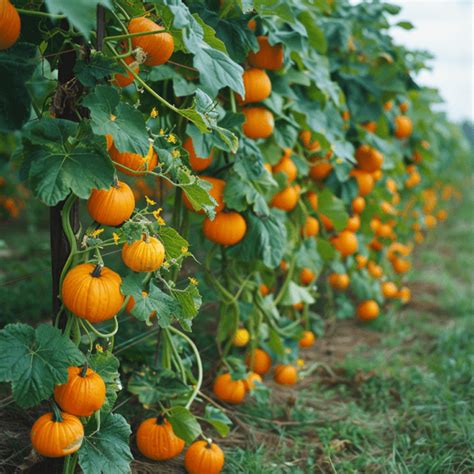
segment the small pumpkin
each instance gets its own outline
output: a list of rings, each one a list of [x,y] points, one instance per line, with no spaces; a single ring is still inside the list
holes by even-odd
[[[371,133],[375,133],[377,129],[377,123],[374,121],[370,121],[362,124],[362,127],[366,130]]]
[[[383,154],[379,151],[365,144],[358,147],[356,151],[355,157],[359,168],[366,172],[373,173],[380,170],[382,166],[384,159]]]
[[[315,140],[311,141],[311,137],[312,137],[311,131],[307,130],[304,130],[300,132],[299,137],[303,145],[308,151],[313,152],[319,151],[321,147],[318,140]]]
[[[411,262],[408,260],[396,257],[391,260],[391,261],[393,269],[397,274],[405,273],[409,271],[411,268]]]
[[[310,204],[312,209],[316,212],[318,209],[318,196],[315,192],[309,191],[308,190],[307,196],[306,194],[307,199]]]
[[[411,120],[408,116],[402,115],[395,116],[394,131],[395,136],[399,139],[404,139],[410,137],[413,131],[413,124]]]
[[[269,294],[270,293],[270,289],[266,284],[262,283],[261,283],[259,287],[260,294],[263,296],[265,296]]]
[[[245,219],[238,212],[219,212],[212,221],[208,216],[204,221],[203,226],[204,235],[213,242],[225,246],[234,245],[241,241],[244,237],[247,229],[247,225]]]
[[[296,179],[298,172],[297,168],[293,161],[289,157],[284,156],[280,160],[272,169],[272,173],[284,173],[287,177],[288,183],[290,183]]]
[[[243,328],[239,328],[235,333],[232,340],[234,346],[237,347],[243,347],[247,345],[250,339],[250,335],[247,329]]]
[[[206,169],[211,165],[213,158],[213,152],[212,148],[208,157],[201,157],[196,154],[194,147],[193,142],[191,137],[187,137],[183,144],[183,148],[188,152],[189,156],[190,167],[195,171],[202,171]]]
[[[142,176],[146,174],[146,171],[152,171],[157,165],[158,161],[156,152],[154,150],[152,145],[150,144],[149,150],[146,156],[143,156],[135,153],[127,152],[119,152],[113,144],[108,152],[117,169],[125,174],[132,176]]]
[[[357,214],[361,214],[365,208],[366,203],[364,198],[362,196],[358,196],[352,200],[352,206],[353,212]]]
[[[0,50],[8,49],[16,43],[19,37],[21,28],[21,22],[20,17],[16,9],[9,0],[0,0]]]
[[[352,254],[356,252],[358,248],[358,241],[355,233],[345,230],[340,232],[336,237],[332,239],[332,243],[335,249],[339,251],[341,255],[345,257]]]
[[[248,58],[249,64],[255,67],[270,70],[277,70],[281,68],[283,64],[283,46],[280,44],[270,45],[268,37],[264,36],[258,36],[257,39],[259,46],[259,50],[256,52],[249,52]]]
[[[308,285],[313,282],[316,276],[314,272],[310,269],[305,267],[301,270],[300,275],[300,281],[302,285]]]
[[[126,69],[124,74],[116,73],[113,78],[112,83],[117,86],[123,88],[128,86],[134,82],[135,78],[131,72]],[[138,75],[139,69],[139,65],[135,59],[132,55],[131,55],[124,58],[124,60],[131,69]]]
[[[368,259],[366,256],[362,255],[358,254],[360,255],[356,255],[355,260],[356,258],[357,267],[358,269],[362,269],[363,268],[367,265]]]
[[[224,454],[218,445],[209,440],[208,441],[201,440],[193,442],[186,452],[184,458],[184,465],[188,474],[219,474],[223,468],[225,459]]]
[[[138,33],[148,33],[155,30],[158,34],[149,34],[141,36],[135,36],[131,38],[133,49],[140,48],[145,52],[146,56],[145,65],[150,66],[157,66],[166,63],[174,52],[174,41],[172,35],[167,32],[162,32],[165,28],[144,17],[134,18],[129,22],[128,29],[129,33],[133,34]]]
[[[105,400],[106,392],[106,386],[101,376],[87,366],[82,367],[68,367],[68,381],[64,384],[56,385],[54,392],[54,398],[62,410],[73,415],[88,417],[101,408]]]
[[[411,297],[411,291],[408,287],[404,286],[403,286],[397,294],[397,297],[401,300],[402,304],[406,304],[410,301]]]
[[[284,385],[293,385],[297,383],[298,377],[298,373],[296,367],[290,365],[286,365],[280,364],[275,367],[274,376],[274,380],[277,384]]]
[[[358,214],[354,214],[354,215],[349,217],[347,223],[345,231],[346,230],[353,232],[356,232],[360,227],[361,223],[360,218]]]
[[[249,368],[260,375],[264,375],[270,370],[272,362],[270,355],[262,349],[257,348],[253,351],[248,353],[246,359],[246,363]]]
[[[84,436],[84,429],[80,419],[75,416],[55,409],[55,412],[46,413],[36,420],[32,427],[30,436],[33,447],[39,454],[46,457],[57,458],[72,454],[80,449]]]
[[[372,320],[377,318],[379,314],[379,306],[375,300],[365,300],[358,305],[357,310],[357,315],[360,320],[367,321]]]
[[[214,209],[216,213],[220,213],[224,208],[224,196],[225,184],[226,184],[224,180],[208,176],[200,176],[200,179],[204,180],[210,183],[212,188],[207,192],[214,198],[217,203]],[[195,210],[185,193],[183,193],[183,202],[186,207],[190,210],[198,213],[199,214],[204,214],[204,210],[202,209],[198,211]]]
[[[332,171],[333,167],[326,159],[321,158],[314,161],[312,166],[310,168],[309,173],[311,178],[316,181],[321,181],[325,179]]]
[[[274,118],[272,112],[263,107],[247,107],[242,110],[245,120],[242,126],[242,130],[247,137],[253,139],[267,138],[272,135],[274,127]]]
[[[346,290],[350,283],[350,279],[348,275],[346,274],[332,273],[328,276],[328,280],[331,287],[338,290]]]
[[[272,199],[270,205],[279,209],[286,211],[290,211],[294,209],[298,203],[300,190],[299,186],[290,186],[275,194]]]
[[[259,102],[263,101],[270,96],[272,88],[270,79],[266,72],[262,69],[256,68],[250,68],[244,72],[242,77],[245,91],[245,97],[243,98],[239,96],[239,102],[245,104]]]
[[[367,267],[368,272],[373,278],[378,279],[382,277],[383,275],[383,270],[381,266],[372,261],[369,261]]]
[[[397,296],[398,292],[397,286],[392,282],[388,281],[382,283],[381,287],[382,293],[385,298],[394,298]]]
[[[243,381],[245,386],[246,391],[250,391],[254,389],[256,383],[262,383],[262,377],[258,374],[254,372],[249,372],[247,376]]]
[[[313,332],[308,330],[304,331],[303,335],[299,341],[299,347],[302,348],[306,348],[311,347],[314,343],[316,338]]]
[[[158,461],[164,461],[178,456],[182,451],[186,443],[174,433],[172,426],[162,415],[147,419],[141,423],[137,431],[136,441],[139,451],[147,458]]]
[[[317,219],[311,216],[307,216],[306,219],[305,223],[301,229],[301,235],[305,238],[312,237],[316,236],[319,232],[319,223]]]
[[[241,380],[233,380],[229,372],[224,374],[218,375],[215,379],[213,386],[213,392],[218,399],[227,403],[232,404],[238,404],[242,402],[245,396],[246,392],[244,382]]]
[[[130,218],[135,208],[135,200],[134,195],[130,187],[124,182],[120,181],[116,181],[109,189],[105,190],[94,189],[89,198],[87,204],[87,208],[90,215],[99,224],[111,226],[118,226],[122,224]]]
[[[159,269],[163,262],[165,257],[165,250],[161,241],[156,238],[144,234],[141,239],[133,242],[131,244],[125,243],[122,248],[122,259],[127,267],[136,272],[153,272]]]
[[[355,178],[357,182],[358,187],[360,196],[365,196],[369,194],[373,190],[374,184],[374,179],[372,175],[362,170],[356,169],[352,169],[349,175]]]
[[[120,286],[122,282],[120,275],[106,267],[89,263],[84,263],[76,266],[69,270],[64,279],[61,290],[62,300],[66,308],[80,318],[85,319],[92,323],[96,323],[113,318],[118,312],[123,304],[124,298],[120,291]]]

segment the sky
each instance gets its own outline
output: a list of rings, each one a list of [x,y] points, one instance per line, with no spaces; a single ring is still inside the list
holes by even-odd
[[[474,39],[473,27],[474,17],[474,0],[391,0],[390,3],[399,4],[402,8],[401,12],[396,18],[395,22],[403,20],[410,21],[416,28],[407,31],[401,28],[395,28],[391,31],[396,41],[412,49],[426,49],[435,55],[435,59],[431,62],[432,70],[420,74],[417,79],[420,84],[438,88],[446,104],[440,107],[446,111],[451,119],[458,121],[466,119],[474,120],[474,104],[473,99],[474,77],[474,59],[473,55]]]

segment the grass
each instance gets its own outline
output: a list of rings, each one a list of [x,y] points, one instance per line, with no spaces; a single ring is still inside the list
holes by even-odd
[[[296,392],[296,400],[291,408],[261,403],[241,410],[269,419],[281,419],[281,413],[286,411],[288,420],[305,422],[300,425],[282,426],[277,423],[250,421],[254,429],[270,429],[277,436],[265,447],[261,445],[256,449],[230,448],[226,450],[226,473],[307,473],[322,472],[345,473],[367,472],[390,473],[474,473],[472,450],[474,443],[474,382],[474,342],[473,297],[474,239],[471,225],[473,200],[472,192],[445,224],[439,227],[418,250],[415,267],[410,284],[414,293],[413,304],[401,311],[396,311],[366,330],[379,333],[380,340],[375,344],[353,342],[354,347],[336,367],[341,381],[327,385],[327,378],[318,375],[315,381]]]

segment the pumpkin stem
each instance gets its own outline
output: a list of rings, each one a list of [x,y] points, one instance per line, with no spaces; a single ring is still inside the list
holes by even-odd
[[[149,240],[150,236],[148,232],[144,232],[142,236],[142,240],[146,243],[149,243]]]
[[[119,181],[117,175],[114,176],[114,181],[112,185],[112,187],[116,188],[117,189],[121,188],[120,187]]]
[[[98,263],[91,274],[93,277],[98,278],[101,276],[101,272],[103,267],[103,264]]]
[[[165,420],[165,416],[164,418],[163,414],[159,414],[156,418],[156,423],[157,425],[161,425],[164,424]]]
[[[87,372],[88,368],[88,364],[86,360],[84,364],[83,364],[79,375],[84,378],[85,377],[86,377]]]
[[[206,438],[205,440],[207,444],[206,444],[205,448],[207,449],[211,449],[212,445],[212,439],[210,438]]]
[[[51,403],[53,411],[52,421],[61,423],[62,421],[63,423],[63,419],[61,415],[61,412],[57,404],[53,401]]]

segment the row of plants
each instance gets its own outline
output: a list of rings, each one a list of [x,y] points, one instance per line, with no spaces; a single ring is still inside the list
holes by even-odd
[[[77,462],[84,473],[128,472],[133,458],[129,440],[131,429],[125,415],[136,424],[136,445],[140,454],[156,462],[174,458],[184,451],[184,466],[188,473],[219,473],[224,465],[224,452],[209,436],[227,436],[231,422],[201,387],[205,375],[212,374],[214,398],[227,404],[239,404],[248,396],[269,396],[264,377],[271,373],[277,385],[294,385],[304,374],[304,351],[323,336],[325,319],[355,317],[364,322],[379,318],[387,304],[405,304],[411,297],[404,280],[415,244],[448,215],[448,201],[460,195],[441,173],[467,152],[459,131],[431,106],[440,100],[436,92],[419,86],[414,79],[429,57],[396,45],[388,33],[399,7],[377,1],[352,5],[347,0],[250,1],[114,0],[40,1],[0,1],[0,68],[5,78],[0,107],[0,128],[15,145],[11,163],[33,196],[48,206],[60,209],[68,256],[58,278],[60,306],[49,325],[8,324],[0,333],[0,380],[11,383],[13,400],[25,409],[50,401],[52,409],[38,418],[31,430],[33,448],[45,457],[65,457],[64,472],[75,472]],[[216,347],[211,358],[200,360],[204,340]],[[190,332],[196,323],[206,330],[196,343]],[[80,226],[73,225],[80,201]],[[409,29],[410,23],[400,22],[394,26]]]

